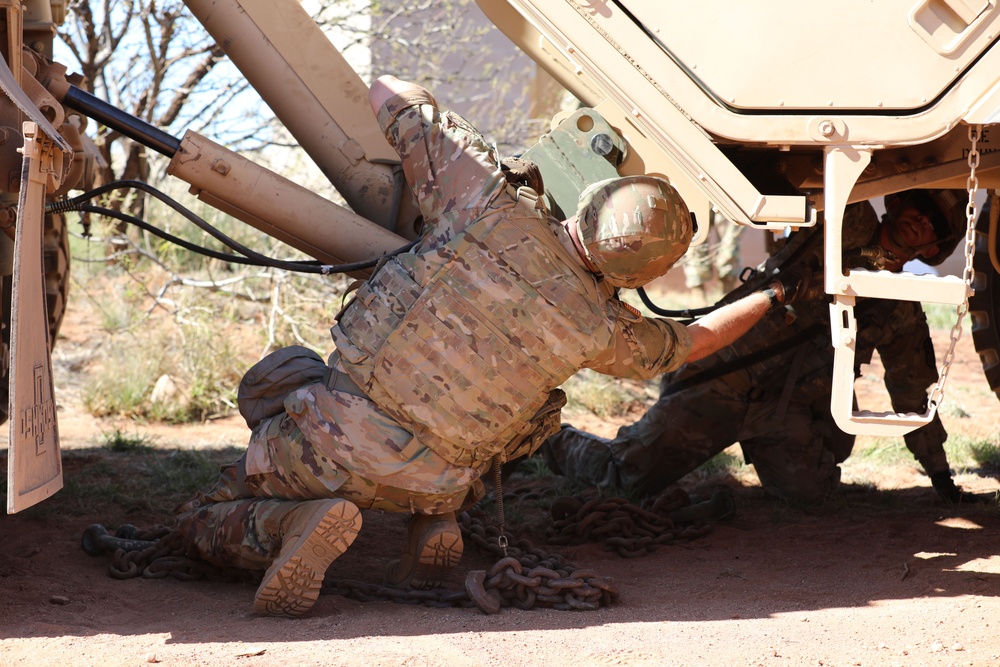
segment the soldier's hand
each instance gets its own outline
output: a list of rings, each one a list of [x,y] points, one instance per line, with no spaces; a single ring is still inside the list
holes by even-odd
[[[508,157],[501,160],[501,169],[507,182],[515,187],[528,186],[539,195],[544,194],[544,185],[540,170],[535,162],[517,157]]]
[[[965,503],[980,503],[984,501],[975,494],[965,492],[955,484],[950,471],[942,471],[931,475],[931,481],[934,489],[942,499],[952,504]]]

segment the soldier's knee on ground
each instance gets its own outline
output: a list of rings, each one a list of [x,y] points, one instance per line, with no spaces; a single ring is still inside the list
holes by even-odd
[[[233,463],[224,464],[220,469],[220,475],[214,486],[208,493],[198,492],[195,496],[174,509],[174,514],[178,515],[214,503],[224,502],[250,498],[254,496],[245,482],[246,474],[245,455]]]
[[[821,504],[830,498],[835,492],[839,484],[841,473],[839,466],[834,466],[830,472],[822,476],[786,476],[779,479],[766,479],[767,475],[762,476],[758,473],[766,493],[773,496],[792,503],[807,505]]]

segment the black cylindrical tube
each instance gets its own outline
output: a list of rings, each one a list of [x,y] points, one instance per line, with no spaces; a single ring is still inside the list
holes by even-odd
[[[70,85],[62,101],[64,105],[79,112],[168,157],[173,157],[180,147],[180,140],[158,128],[115,107],[95,96],[77,87]]]

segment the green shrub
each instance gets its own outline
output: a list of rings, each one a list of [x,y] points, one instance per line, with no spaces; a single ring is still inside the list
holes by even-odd
[[[104,447],[114,452],[140,452],[146,450],[152,449],[152,440],[150,436],[141,434],[137,432],[133,435],[128,435],[116,427],[112,432],[102,432],[102,443]]]

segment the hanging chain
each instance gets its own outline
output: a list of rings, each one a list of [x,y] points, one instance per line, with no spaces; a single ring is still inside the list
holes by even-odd
[[[494,488],[497,519],[499,531],[498,538],[498,545],[502,552],[504,557],[507,557],[508,541],[505,532],[505,523],[504,506],[502,486],[502,466],[499,455],[493,457],[492,462],[492,467]]]
[[[981,137],[982,125],[977,125],[969,127],[969,137],[971,145],[968,160],[970,174],[967,181],[967,188],[969,197],[966,210],[967,220],[965,240],[965,267],[963,273],[963,281],[966,286],[965,300],[957,306],[957,320],[950,333],[950,344],[942,365],[938,382],[932,390],[929,399],[932,408],[940,405],[944,398],[944,389],[951,366],[954,360],[956,346],[962,335],[962,324],[969,307],[969,296],[973,290],[974,273],[973,262],[975,253],[977,208],[975,199],[978,188],[978,179],[975,172],[979,165],[980,155],[977,144]]]

